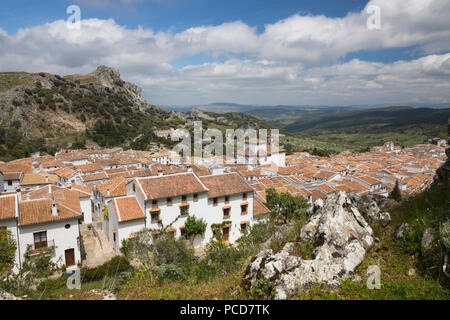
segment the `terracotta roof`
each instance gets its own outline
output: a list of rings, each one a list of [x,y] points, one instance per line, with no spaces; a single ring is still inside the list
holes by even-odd
[[[13,194],[3,195],[0,196],[0,220],[12,219],[16,217],[16,195],[14,192]]]
[[[3,180],[7,181],[16,180],[21,180],[23,177],[23,173],[21,172],[8,172],[3,175]]]
[[[143,178],[135,178],[139,187],[141,187],[146,199],[158,199],[178,196],[203,192],[209,191],[194,173],[184,173],[183,174],[179,174],[163,176],[159,176]]]
[[[52,214],[52,205],[53,201],[50,199],[40,199],[38,200],[23,201],[19,203],[19,217],[20,225],[27,225],[34,224],[57,221],[68,219],[77,218],[81,217],[81,210],[77,212],[63,205],[56,203],[57,214],[54,217]]]
[[[103,196],[107,198],[116,197],[127,196],[126,185],[128,181],[127,179],[120,178],[116,178],[118,179],[113,179],[101,184],[97,186],[97,189],[102,195]],[[109,193],[108,195],[108,191],[109,189]]]
[[[61,168],[51,171],[52,174],[56,174],[58,176],[62,178],[69,178],[73,176],[77,173],[77,171],[71,168],[65,167],[66,168]]]
[[[88,164],[75,166],[75,168],[79,170],[83,173],[98,171],[101,171],[102,169],[102,167],[97,163],[90,163]]]
[[[259,216],[271,213],[271,210],[264,205],[259,199],[255,198],[253,204],[253,216]]]
[[[68,184],[68,188],[74,190],[78,192],[80,198],[81,197],[90,197],[91,195],[91,191],[89,187],[88,186],[84,186],[75,184]]]
[[[231,195],[241,193],[246,193],[253,192],[253,190],[250,186],[239,174],[235,173],[228,173],[226,174],[205,176],[200,178],[204,185],[209,189],[208,196],[210,198],[214,198],[227,195]]]
[[[21,185],[27,186],[25,185],[40,185],[56,183],[58,182],[58,177],[55,175],[47,173],[25,173],[21,183]],[[48,181],[46,181],[46,177],[48,177]]]
[[[108,179],[108,178],[105,172],[98,172],[100,173],[95,173],[91,174],[81,175],[80,177],[83,181],[84,182],[94,181],[99,180],[103,180]]]
[[[49,185],[35,190],[32,190],[26,193],[23,191],[22,200],[50,199],[55,201],[58,206],[63,206],[76,212],[81,212],[79,197],[79,193],[77,191],[53,185]]]
[[[193,172],[198,176],[204,176],[211,175],[211,174],[210,170],[206,167],[202,166],[192,165],[191,167]]]
[[[145,215],[134,196],[128,196],[130,197],[116,198],[113,199],[114,209],[116,216],[118,222],[128,221],[138,219],[145,218]]]
[[[325,170],[321,170],[315,174],[314,175],[313,177],[322,180],[329,180],[331,178],[335,175],[336,175],[336,172],[329,171]]]

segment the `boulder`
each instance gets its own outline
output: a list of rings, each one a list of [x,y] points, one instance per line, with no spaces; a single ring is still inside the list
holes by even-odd
[[[350,197],[345,192],[341,192],[328,198],[323,204],[312,211],[300,233],[300,242],[307,241],[314,243],[313,259],[307,260],[292,254],[293,244],[287,243],[280,252],[276,253],[269,249],[261,251],[249,265],[244,276],[244,282],[249,290],[253,288],[261,289],[266,294],[266,298],[285,299],[301,291],[310,289],[315,283],[319,283],[326,288],[334,288],[339,287],[343,279],[352,278],[356,267],[362,263],[367,250],[373,246],[374,242],[373,231],[364,219]]]
[[[394,237],[396,240],[400,240],[404,238],[407,234],[409,234],[412,230],[411,226],[407,223],[402,223],[396,227],[394,233]]]
[[[434,242],[436,230],[432,228],[428,228],[424,230],[421,242],[421,246],[422,248],[427,250],[432,248]]]
[[[0,300],[21,300],[21,299],[1,289],[0,290]]]
[[[380,222],[383,227],[387,226],[391,220],[390,214],[387,212],[383,212],[379,207],[375,198],[368,196],[356,199],[355,203],[357,207],[363,216],[370,221],[375,221]]]

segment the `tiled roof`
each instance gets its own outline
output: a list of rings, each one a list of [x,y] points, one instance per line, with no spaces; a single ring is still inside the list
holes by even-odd
[[[52,205],[53,201],[50,199],[41,199],[37,200],[23,201],[19,203],[19,208],[20,216],[19,221],[20,225],[28,225],[41,223],[58,221],[66,219],[78,218],[81,217],[81,208],[79,212],[78,212],[58,203],[56,205],[57,213],[54,217],[52,214]]]
[[[103,195],[101,196],[109,198],[112,197],[117,197],[126,196],[127,192],[126,189],[126,185],[128,181],[127,179],[119,178],[115,179],[113,179],[101,184],[97,186],[97,190]],[[109,189],[109,193],[108,195],[108,191]]]
[[[55,175],[47,173],[25,173],[21,183],[21,185],[25,186],[28,185],[39,185],[57,183],[59,178]],[[46,181],[46,177],[48,177],[48,181]]]
[[[16,217],[16,195],[14,192],[13,194],[3,195],[0,196],[0,220],[11,219]]]
[[[18,180],[22,179],[23,175],[23,173],[21,172],[8,172],[3,175],[3,180],[8,181],[14,180]]]
[[[262,201],[257,198],[255,198],[253,204],[253,216],[259,216],[271,213],[271,210],[264,205]]]
[[[87,164],[75,166],[76,169],[81,171],[83,173],[98,171],[101,171],[102,169],[102,167],[97,163],[90,163],[88,164]]]
[[[120,222],[133,220],[143,218],[145,218],[145,215],[134,196],[128,196],[130,197],[116,198],[113,199],[114,207],[115,212],[117,221]]]
[[[213,198],[227,195],[231,195],[241,193],[252,192],[253,190],[250,186],[239,174],[235,173],[227,173],[227,174],[204,176],[199,178],[209,190],[208,195],[209,198]]]
[[[137,183],[142,189],[147,200],[148,199],[158,199],[178,196],[203,192],[208,190],[195,174],[191,173],[182,173],[173,175],[149,177],[147,178],[136,178]]]

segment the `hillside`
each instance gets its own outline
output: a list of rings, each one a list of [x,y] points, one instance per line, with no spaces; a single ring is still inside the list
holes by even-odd
[[[94,71],[86,75],[70,75],[63,77],[47,73],[0,73],[0,159],[5,161],[28,156],[33,152],[38,151],[53,153],[60,148],[78,148],[99,146],[104,147],[120,146],[143,150],[147,150],[162,144],[170,146],[173,142],[154,136],[153,130],[185,127],[190,130],[194,121],[200,120],[206,125],[222,129],[243,127],[266,128],[272,127],[258,119],[248,115],[227,113],[223,114],[205,113],[196,111],[182,112],[167,111],[147,103],[141,96],[141,90],[138,86],[122,80],[117,70],[101,65]]]
[[[413,108],[411,107],[390,107],[364,110],[353,110],[329,112],[313,117],[299,119],[283,128],[291,133],[295,133],[302,137],[314,137],[319,140],[327,142],[331,145],[341,145],[353,149],[356,147],[361,148],[382,144],[384,141],[391,140],[400,145],[405,146],[410,146],[426,142],[430,138],[440,135],[446,139],[446,125],[448,117],[450,117],[450,109]]]

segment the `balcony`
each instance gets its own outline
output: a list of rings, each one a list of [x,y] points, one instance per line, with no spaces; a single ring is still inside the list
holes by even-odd
[[[48,241],[33,243],[31,246],[31,251],[30,256],[38,255],[38,254],[46,252],[54,252],[55,248],[55,245],[54,240],[48,240]]]

